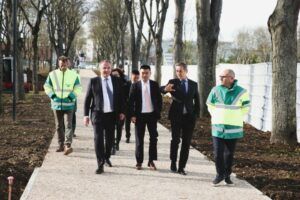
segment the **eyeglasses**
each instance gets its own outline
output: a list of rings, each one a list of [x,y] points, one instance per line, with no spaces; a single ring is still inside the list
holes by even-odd
[[[229,75],[225,76],[219,76],[221,79],[229,77],[233,77],[231,76],[227,76]]]

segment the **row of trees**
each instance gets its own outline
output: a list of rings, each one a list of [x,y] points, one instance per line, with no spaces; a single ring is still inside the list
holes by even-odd
[[[79,30],[88,12],[88,8],[83,0],[28,0],[24,1],[16,1],[18,10],[17,13],[17,41],[18,49],[16,53],[17,57],[17,77],[16,81],[17,85],[16,95],[19,100],[24,99],[23,78],[23,65],[21,61],[23,59],[29,60],[29,67],[32,71],[32,77],[31,77],[34,93],[38,93],[38,69],[41,52],[47,50],[47,54],[43,57],[48,61],[52,67],[52,51],[54,50],[58,56],[63,54],[68,55],[74,45],[73,43],[76,34]],[[12,55],[12,37],[13,33],[12,22],[13,15],[12,10],[12,0],[2,0],[0,6],[0,40],[1,58],[2,60],[2,55],[6,57]],[[2,90],[2,86],[0,89],[0,102],[1,104]],[[2,75],[2,71],[0,71],[0,78]],[[2,78],[0,82],[2,83]]]
[[[269,31],[271,35],[272,56],[269,52],[270,44],[265,30],[261,29],[253,31],[244,31],[237,34],[236,47],[236,62],[247,63],[257,59],[264,61],[273,60],[273,114],[272,118],[273,126],[271,141],[277,143],[287,143],[291,144],[296,142],[296,82],[297,50],[297,26],[300,4],[300,0],[278,0],[276,7],[268,22]],[[156,70],[155,79],[160,83],[161,68],[163,57],[162,40],[166,16],[169,5],[169,0],[96,0],[96,7],[90,14],[92,37],[94,41],[98,59],[110,59],[117,64],[124,63],[125,56],[131,60],[133,69],[138,68],[138,63],[141,58],[148,61],[151,44],[154,44],[156,57]],[[23,35],[23,44],[21,48],[33,62],[33,75],[34,91],[37,92],[37,68],[40,31],[44,26],[51,45],[57,55],[64,54],[68,55],[74,47],[73,41],[83,22],[88,11],[86,5],[83,0],[29,0],[27,1],[20,1],[18,18],[19,26],[19,35]],[[201,116],[209,116],[205,102],[210,91],[215,84],[215,68],[217,61],[218,38],[220,29],[219,25],[222,11],[222,0],[195,0],[197,17],[197,55]],[[186,61],[186,46],[182,40],[183,31],[185,0],[174,0],[176,8],[174,39],[174,62]],[[6,55],[11,53],[11,21],[12,17],[10,0],[2,0],[0,9],[1,15],[0,41]],[[249,55],[248,50],[255,54],[254,58]],[[249,42],[252,35],[260,37],[254,38]],[[147,30],[146,35],[142,30]],[[140,51],[143,46],[144,51]],[[127,38],[130,42],[126,43]]]

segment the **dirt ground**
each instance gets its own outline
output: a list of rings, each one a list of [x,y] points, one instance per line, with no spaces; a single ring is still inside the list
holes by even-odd
[[[42,93],[39,95],[26,94],[26,101],[18,102],[17,109],[17,121],[12,123],[12,114],[11,95],[5,93],[4,114],[0,116],[0,199],[3,200],[7,199],[7,193],[8,189],[7,178],[9,176],[15,176],[12,199],[14,200],[19,199],[35,167],[40,167],[54,134],[54,120],[50,106],[48,97]]]
[[[246,180],[274,200],[293,200],[300,199],[300,145],[293,147],[282,145],[271,145],[269,141],[270,136],[270,132],[263,132],[256,129],[250,125],[246,124],[244,128],[245,132],[245,136],[243,139],[239,140],[236,149],[233,171],[238,177]],[[197,120],[192,142],[192,146],[213,160],[210,118],[202,118]],[[167,116],[170,103],[170,99],[164,99],[164,103],[162,115],[161,123],[170,129],[170,123],[167,119]]]

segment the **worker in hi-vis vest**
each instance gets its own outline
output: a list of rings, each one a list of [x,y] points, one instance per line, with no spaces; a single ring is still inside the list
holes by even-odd
[[[50,97],[51,101],[51,107],[54,113],[56,131],[58,135],[58,142],[59,146],[56,152],[60,152],[64,151],[65,155],[71,154],[73,150],[71,146],[72,142],[72,121],[75,105],[76,99],[82,89],[80,82],[80,78],[78,74],[72,70],[68,69],[68,58],[64,56],[60,56],[58,60],[59,60],[59,68],[50,72],[44,85],[44,89],[46,94]],[[64,123],[64,118],[66,120]]]
[[[247,90],[237,85],[237,82],[234,71],[230,69],[226,69],[221,72],[220,77],[221,84],[213,88],[208,96],[207,103],[208,109],[211,115],[212,133],[214,153],[215,163],[217,174],[212,184],[215,186],[221,185],[224,179],[227,185],[234,185],[230,178],[230,174],[232,173],[232,166],[235,148],[238,139],[243,137],[243,123],[245,115],[249,112],[250,102]]]

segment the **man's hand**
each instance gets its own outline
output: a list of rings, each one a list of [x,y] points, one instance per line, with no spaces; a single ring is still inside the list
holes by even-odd
[[[125,115],[122,113],[120,113],[119,118],[122,122],[125,118]]]
[[[87,126],[89,125],[89,122],[90,120],[88,116],[85,116],[83,120],[84,125]]]
[[[132,123],[136,123],[136,117],[132,117],[131,119]]]
[[[173,88],[174,84],[167,84],[164,89],[165,92],[172,92],[176,90],[174,89]]]

